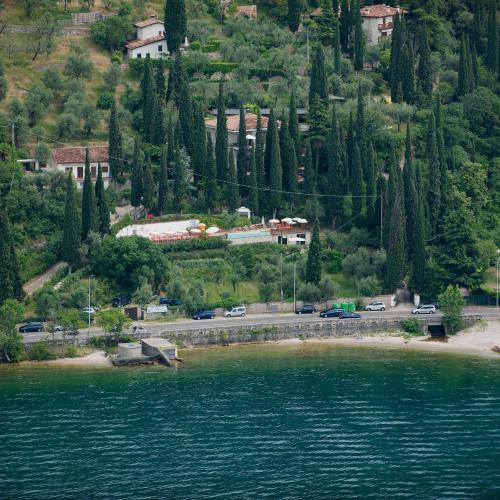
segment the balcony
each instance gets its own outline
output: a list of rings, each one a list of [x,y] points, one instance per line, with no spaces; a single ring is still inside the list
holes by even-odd
[[[378,24],[378,30],[380,31],[384,31],[388,30],[393,29],[393,23],[391,22],[387,22],[389,23]]]

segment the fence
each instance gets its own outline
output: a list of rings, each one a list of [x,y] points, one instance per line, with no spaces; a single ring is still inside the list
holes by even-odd
[[[471,295],[465,297],[465,301],[466,305],[487,306],[496,306],[496,296],[484,294],[482,295]]]

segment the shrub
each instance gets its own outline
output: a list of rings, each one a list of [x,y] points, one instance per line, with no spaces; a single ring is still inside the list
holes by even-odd
[[[318,286],[317,286],[312,283],[305,283],[300,286],[297,293],[297,298],[305,302],[314,302],[318,301],[321,297],[321,291]]]
[[[108,91],[104,91],[99,94],[96,104],[97,109],[101,109],[106,110],[110,109],[114,100],[114,97],[112,93]]]
[[[415,335],[422,334],[422,327],[420,322],[415,318],[408,318],[401,321],[401,326],[406,333],[413,334]]]
[[[382,292],[382,288],[380,283],[376,276],[369,276],[359,280],[357,283],[359,293],[363,296],[372,297],[378,295]]]
[[[66,352],[66,356],[70,358],[73,358],[78,357],[78,352],[76,347],[75,346],[71,346],[67,348]]]
[[[29,359],[34,360],[40,361],[45,360],[52,360],[57,358],[57,356],[54,352],[49,346],[46,340],[41,341],[37,342],[33,345],[29,351],[28,355]]]
[[[360,311],[365,309],[365,304],[363,299],[359,297],[355,299],[355,306],[356,310]]]
[[[198,41],[192,41],[189,48],[193,51],[197,51],[201,50],[202,47],[200,42]]]
[[[210,62],[207,66],[206,72],[211,75],[211,74],[219,72],[224,73],[229,73],[233,71],[238,68],[239,64],[232,62],[227,62],[218,61],[214,62]]]
[[[91,26],[91,36],[93,41],[102,48],[112,51],[122,47],[133,33],[133,27],[131,22],[126,17],[114,16],[109,16],[102,20],[95,23]]]
[[[123,63],[123,56],[118,51],[114,51],[111,56],[111,60],[112,64],[114,63],[120,65]]]

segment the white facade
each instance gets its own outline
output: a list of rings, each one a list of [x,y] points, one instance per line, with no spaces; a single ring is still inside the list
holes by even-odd
[[[164,28],[164,23],[160,21],[156,21],[155,23],[147,26],[141,27],[139,22],[137,28],[137,40],[144,40],[155,37],[160,35],[163,36],[165,35]]]
[[[162,57],[168,55],[168,49],[164,29],[164,23],[155,18],[154,16],[144,21],[133,24],[137,30],[137,38],[131,41],[126,44],[128,58],[145,58],[148,54],[151,59],[157,59]]]
[[[131,48],[127,47],[127,57],[132,59],[137,58],[145,58],[149,53],[150,59],[159,59],[164,55],[168,54],[167,44],[165,39],[161,40],[152,42],[151,43],[135,48]]]
[[[382,18],[364,17],[362,19],[362,26],[366,36],[366,40],[368,44],[376,44],[383,38],[392,36],[393,26],[393,16],[387,16]]]
[[[85,163],[75,163],[73,164],[56,164],[56,170],[67,174],[70,170],[75,181],[78,188],[83,188],[84,175]],[[107,188],[109,184],[109,164],[106,162],[101,162],[101,166],[104,185]],[[92,180],[94,182],[96,181],[97,175],[98,162],[92,163],[91,161],[90,165]]]

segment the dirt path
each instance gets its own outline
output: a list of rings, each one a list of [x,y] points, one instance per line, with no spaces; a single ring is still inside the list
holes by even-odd
[[[67,267],[67,264],[63,262],[58,262],[43,273],[33,278],[23,285],[23,289],[27,296],[31,295],[40,288],[46,283],[61,269]]]

